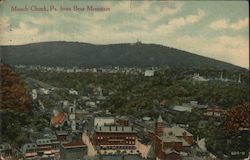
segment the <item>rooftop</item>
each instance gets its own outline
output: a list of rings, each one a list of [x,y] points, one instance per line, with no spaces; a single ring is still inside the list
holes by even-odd
[[[135,133],[135,129],[134,131],[133,127],[127,126],[96,126],[95,128],[95,132],[114,132],[129,133]]]
[[[37,145],[46,145],[51,144],[51,140],[46,138],[47,139],[37,139],[36,142]]]
[[[66,116],[64,112],[61,112],[59,113],[53,117],[51,119],[51,123],[54,125],[61,125],[64,121],[65,120]]]
[[[24,144],[21,149],[24,153],[25,152],[28,150],[33,150],[37,149],[37,145],[34,143],[26,143],[28,144]]]
[[[178,137],[179,136],[183,136],[185,134],[187,136],[193,136],[193,135],[184,129],[177,126],[175,126],[171,128],[164,128],[164,135],[170,135],[172,133],[174,135]]]
[[[164,142],[182,142],[182,140],[172,135],[165,135],[161,137],[163,141]]]

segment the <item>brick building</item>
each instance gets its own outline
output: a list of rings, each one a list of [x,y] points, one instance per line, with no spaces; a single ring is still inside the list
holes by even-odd
[[[181,159],[180,154],[180,152],[189,152],[191,147],[193,143],[193,135],[184,129],[176,126],[174,127],[169,128],[165,127],[165,126],[164,122],[161,116],[159,116],[159,117],[155,124],[155,130],[153,131],[148,131],[150,139],[154,142],[153,143],[155,149],[155,153],[156,159],[163,160],[177,160]]]
[[[120,152],[124,153],[137,154],[136,145],[137,136],[135,131],[133,127],[127,126],[96,126],[94,130],[93,139],[93,143],[97,151],[102,154],[109,153],[115,153]]]

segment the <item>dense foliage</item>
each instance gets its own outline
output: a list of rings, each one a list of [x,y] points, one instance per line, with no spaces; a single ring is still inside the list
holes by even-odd
[[[1,69],[0,73],[1,83],[0,88],[1,86],[0,93],[0,103],[1,105],[0,110],[1,112],[12,111],[22,111],[27,110],[28,98],[26,94],[26,90],[20,80],[18,76],[9,66],[1,64],[0,69]]]

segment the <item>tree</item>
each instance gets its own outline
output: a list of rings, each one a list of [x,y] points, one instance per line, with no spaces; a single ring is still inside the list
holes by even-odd
[[[234,134],[238,134],[240,131],[245,130],[249,130],[250,128],[250,122],[249,118],[250,108],[249,102],[247,102],[232,108],[227,112],[225,124],[225,128],[227,132],[229,135]]]
[[[1,106],[0,110],[1,112],[18,111],[22,111],[27,110],[28,100],[28,98],[26,94],[26,91],[19,78],[17,74],[7,65],[1,64],[0,68],[1,68],[0,74],[1,80],[1,86],[0,95],[1,97],[0,102]]]

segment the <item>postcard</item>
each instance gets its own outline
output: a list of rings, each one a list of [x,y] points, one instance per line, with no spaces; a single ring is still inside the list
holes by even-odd
[[[44,159],[65,160],[212,160],[226,159],[237,160],[250,158],[249,79],[249,6],[248,1],[185,1],[165,0],[161,1],[127,0],[108,1],[70,0],[0,0],[0,46],[1,68],[0,77],[1,81],[0,122],[1,126],[0,143],[0,160]]]

